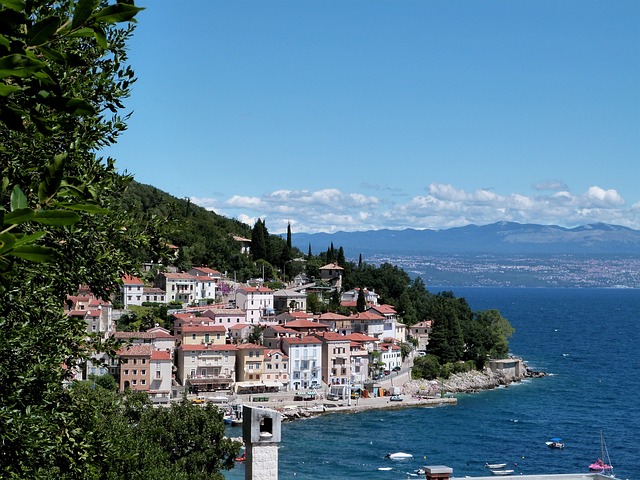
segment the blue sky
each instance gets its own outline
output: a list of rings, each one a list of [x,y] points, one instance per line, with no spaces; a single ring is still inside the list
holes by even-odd
[[[388,228],[439,228],[506,221],[574,226],[603,221],[640,229],[640,3],[636,0],[404,1],[199,1],[137,0],[144,7],[130,49],[130,61],[138,77],[125,111],[133,111],[128,130],[108,153],[137,180],[251,225],[260,216],[271,233],[284,232],[289,221],[294,232],[346,231]]]

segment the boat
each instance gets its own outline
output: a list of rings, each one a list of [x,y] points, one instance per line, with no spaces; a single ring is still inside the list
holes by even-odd
[[[240,456],[235,458],[235,461],[240,462],[244,462],[246,459],[246,451],[243,451],[241,455]]]
[[[565,444],[563,443],[561,438],[555,437],[550,439],[550,441],[544,443],[551,448],[561,449],[565,447]]]
[[[506,465],[506,463],[498,463],[492,464],[486,463],[485,466],[486,467],[492,470],[498,470],[504,468]]]
[[[381,471],[391,471],[392,469],[392,467],[378,467],[378,470]]]
[[[491,470],[491,471],[493,475],[501,476],[510,475],[514,473],[514,470],[510,469],[505,470],[501,469],[497,470]]]
[[[394,453],[390,453],[385,456],[386,458],[395,459],[406,459],[413,458],[413,455],[411,454],[401,452],[398,452]]]
[[[604,473],[613,476],[613,467],[611,463],[606,445],[602,432],[600,433],[601,441],[601,456],[596,461],[589,465],[589,470],[593,472]]]

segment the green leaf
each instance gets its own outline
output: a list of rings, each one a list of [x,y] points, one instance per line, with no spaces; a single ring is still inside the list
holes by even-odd
[[[94,35],[97,42],[99,46],[105,49],[109,48],[108,47],[108,43],[104,29],[98,26],[94,26]]]
[[[39,51],[49,59],[59,64],[64,65],[66,62],[66,53],[62,52],[55,49],[43,46],[39,46]]]
[[[15,244],[15,236],[9,233],[3,233],[1,234],[0,235],[0,254],[10,250]]]
[[[78,222],[81,217],[77,214],[73,212],[61,210],[43,210],[35,213],[33,221],[46,225],[59,226],[72,225]]]
[[[10,95],[10,94],[18,92],[22,90],[22,88],[17,86],[12,85],[8,85],[4,83],[0,83],[0,96],[1,96],[5,97]]]
[[[52,162],[47,165],[43,179],[39,184],[38,189],[38,197],[41,203],[45,203],[52,197],[54,196],[61,184],[63,177],[63,167],[64,161],[67,157],[67,153],[63,153],[55,156]]]
[[[34,243],[42,238],[47,235],[45,231],[39,231],[29,235],[15,235],[15,246],[25,245],[27,244]]]
[[[67,112],[77,116],[81,116],[94,115],[96,112],[95,108],[88,102],[86,100],[79,98],[72,98],[67,100],[65,107],[65,109]]]
[[[133,17],[140,11],[145,8],[124,4],[118,3],[120,4],[111,5],[104,8],[97,12],[94,17],[97,22],[114,23],[129,21],[133,21]]]
[[[40,263],[44,262],[53,261],[55,252],[54,248],[32,245],[26,245],[24,246],[16,247],[9,252],[9,255],[21,258],[27,260]]]
[[[46,68],[46,63],[24,55],[14,54],[6,56],[0,58],[0,78],[5,78],[11,76],[22,78],[30,76],[35,74]]]
[[[99,6],[100,0],[79,0],[76,4],[74,9],[73,18],[71,28],[75,29],[83,25],[97,7]]]
[[[0,5],[4,5],[8,8],[17,12],[22,12],[25,8],[25,2],[21,0],[0,0]]]
[[[50,16],[52,17],[47,17],[33,25],[29,30],[27,34],[27,41],[28,45],[40,45],[46,43],[56,32],[60,25],[60,18],[56,16]]]
[[[94,36],[94,29],[90,27],[85,27],[74,31],[69,34],[68,37],[75,38],[89,38]]]
[[[18,224],[26,222],[33,219],[35,215],[34,211],[28,208],[21,208],[23,209],[18,209],[4,215],[4,224]]]
[[[24,209],[27,208],[28,203],[25,195],[22,191],[19,186],[15,185],[12,191],[11,196],[11,209],[12,211],[20,209]]]
[[[1,34],[0,35],[0,45],[5,47],[9,48],[11,44],[10,40],[5,36]]]

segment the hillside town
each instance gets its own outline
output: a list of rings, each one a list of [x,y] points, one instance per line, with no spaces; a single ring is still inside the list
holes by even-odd
[[[285,289],[273,290],[265,286],[261,279],[239,284],[210,267],[197,267],[185,272],[158,272],[152,286],[135,276],[123,276],[119,294],[112,302],[96,299],[87,288],[67,298],[66,314],[84,319],[89,333],[122,342],[115,356],[97,355],[74,373],[77,380],[108,374],[115,378],[121,391],[128,389],[147,392],[154,403],[164,403],[187,394],[226,391],[234,394],[286,392],[320,392],[330,399],[347,399],[368,387],[371,391],[375,382],[400,370],[403,364],[403,348],[409,337],[414,340],[410,351],[404,350],[404,356],[417,354],[426,349],[431,325],[428,321],[408,327],[401,322],[393,305],[380,303],[379,295],[373,290],[363,289],[366,306],[362,312],[355,310],[360,289],[342,291],[342,267],[334,262],[320,268],[321,278],[317,284],[300,275]],[[171,331],[159,325],[141,332],[119,331],[117,318],[130,307],[150,304],[169,304]],[[321,299],[336,291],[340,293],[341,305],[352,310],[350,316],[331,313],[307,313],[307,294],[314,291]],[[114,303],[124,309],[115,311]]]

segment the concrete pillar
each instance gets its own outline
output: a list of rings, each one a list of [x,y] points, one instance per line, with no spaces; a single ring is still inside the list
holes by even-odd
[[[244,405],[243,410],[243,439],[245,443],[245,480],[278,480],[278,450],[281,437],[281,414],[273,410],[262,408],[256,408]]]
[[[453,469],[449,467],[445,466],[424,466],[423,469],[425,472],[425,478],[428,480],[448,480],[451,476]]]

